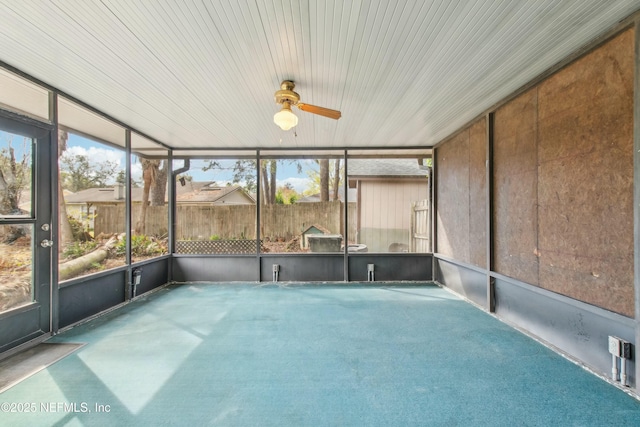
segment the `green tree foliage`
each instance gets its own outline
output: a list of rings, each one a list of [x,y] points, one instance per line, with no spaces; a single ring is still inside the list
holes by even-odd
[[[153,238],[145,235],[131,235],[131,254],[134,256],[141,257],[161,255],[164,251],[163,247]],[[125,255],[126,251],[126,243],[125,239],[121,239],[115,244],[114,250],[117,255]]]
[[[60,157],[60,175],[63,188],[73,192],[76,192],[90,188],[97,188],[107,187],[109,182],[115,180],[118,176],[118,171],[120,167],[117,162],[107,160],[99,161],[90,161],[88,156],[81,154],[73,154],[66,150]]]
[[[287,182],[286,184],[277,188],[276,195],[276,201],[275,199],[276,204],[294,204],[298,200],[299,196],[298,194],[291,184]]]

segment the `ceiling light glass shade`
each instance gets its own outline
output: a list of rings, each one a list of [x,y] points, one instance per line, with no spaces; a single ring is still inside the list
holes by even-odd
[[[281,129],[286,131],[297,125],[298,119],[296,115],[292,113],[291,109],[283,106],[283,109],[274,115],[274,123],[278,125]]]

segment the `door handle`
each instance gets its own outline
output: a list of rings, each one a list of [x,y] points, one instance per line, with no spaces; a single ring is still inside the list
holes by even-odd
[[[52,240],[45,239],[41,241],[40,245],[44,248],[52,247],[54,243]]]

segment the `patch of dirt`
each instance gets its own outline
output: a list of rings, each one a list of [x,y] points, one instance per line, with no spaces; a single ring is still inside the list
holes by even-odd
[[[310,251],[307,249],[302,249],[300,246],[300,238],[301,237],[297,236],[292,239],[288,241],[281,239],[277,239],[273,240],[265,239],[263,241],[264,252],[273,253],[305,253]]]

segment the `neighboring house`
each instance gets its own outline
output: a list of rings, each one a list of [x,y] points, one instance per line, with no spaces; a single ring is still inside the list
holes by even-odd
[[[220,186],[214,183],[198,182],[186,182],[185,186],[177,185],[177,205],[252,205],[256,203],[255,199],[241,187],[236,185],[226,186]],[[141,200],[141,197],[136,199],[134,196],[133,200]]]
[[[91,188],[73,193],[64,191],[64,199],[66,206],[67,214],[75,218],[80,221],[88,221],[89,228],[93,229],[93,219],[97,205],[116,205],[124,203],[125,199],[125,190],[123,185],[118,185],[114,187],[102,188]],[[132,189],[132,192],[139,189]]]
[[[296,201],[296,203],[307,203],[320,202],[320,193],[314,193],[316,194],[309,195],[301,198]],[[357,197],[356,198],[357,193],[355,189],[349,189],[347,194],[349,202],[355,202]],[[344,190],[342,184],[338,191],[338,199],[344,203]],[[333,200],[333,193],[330,189],[329,200]]]
[[[356,243],[367,245],[369,252],[409,251],[410,241],[411,219],[411,209],[412,203],[428,199],[429,190],[428,175],[428,168],[419,164],[416,159],[350,159],[348,165],[348,188],[357,190],[356,237]]]
[[[211,182],[197,182],[187,181],[184,186],[177,184],[176,189],[177,195],[176,200],[177,206],[228,205],[254,205],[256,200],[239,186],[220,186]],[[114,206],[123,205],[125,201],[125,188],[121,184],[114,187],[104,188],[92,188],[69,194],[65,194],[65,201],[68,213],[80,220],[89,220],[89,228],[93,229],[93,218],[98,206]],[[131,188],[131,198],[134,205],[142,202],[143,188]]]

